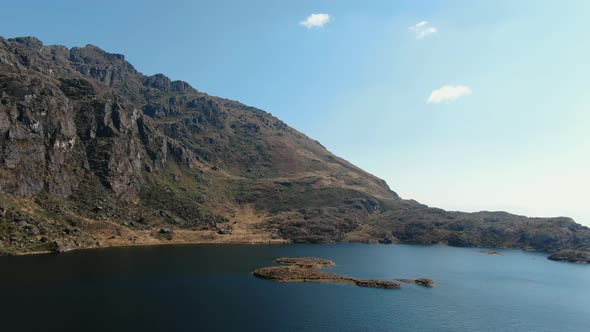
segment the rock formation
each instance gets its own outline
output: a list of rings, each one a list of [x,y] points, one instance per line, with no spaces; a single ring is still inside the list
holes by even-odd
[[[436,283],[431,279],[427,278],[409,279],[401,278],[396,278],[395,280],[406,283],[420,285],[420,286],[429,287],[435,287]]]
[[[382,280],[366,279],[361,279],[341,276],[331,273],[323,272],[317,270],[326,267],[332,266],[336,265],[332,261],[320,258],[304,257],[305,258],[295,257],[286,257],[282,258],[278,258],[274,261],[287,266],[273,266],[260,268],[252,272],[254,276],[262,279],[266,279],[278,282],[325,282],[351,284],[362,287],[392,289],[400,289],[401,285],[397,283]]]

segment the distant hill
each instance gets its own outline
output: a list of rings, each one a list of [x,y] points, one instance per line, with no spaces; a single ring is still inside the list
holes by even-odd
[[[590,230],[568,218],[529,218],[501,212],[462,213],[445,211],[400,198],[385,182],[329,152],[321,144],[290,127],[269,113],[231,100],[210,96],[181,81],[173,81],[162,74],[147,76],[140,73],[121,55],[108,53],[95,46],[68,49],[62,46],[46,46],[34,37],[8,39],[0,38],[0,250],[6,254],[134,244],[205,242],[259,243],[276,242],[372,242],[443,243],[456,246],[508,247],[557,252],[555,259],[581,261],[590,259]]]

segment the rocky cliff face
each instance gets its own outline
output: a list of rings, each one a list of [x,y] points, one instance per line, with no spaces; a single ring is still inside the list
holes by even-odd
[[[7,39],[0,38],[0,248],[7,253],[140,243],[181,242],[323,242],[346,241],[440,243],[462,246],[501,246],[553,251],[573,249],[583,252],[590,249],[590,230],[566,218],[529,218],[502,213],[483,212],[470,214],[445,211],[400,198],[384,182],[332,154],[319,144],[266,112],[226,99],[209,96],[180,81],[173,81],[161,74],[146,76],[140,73],[120,55],[107,53],[94,46],[68,49],[61,46],[45,46],[33,37]]]

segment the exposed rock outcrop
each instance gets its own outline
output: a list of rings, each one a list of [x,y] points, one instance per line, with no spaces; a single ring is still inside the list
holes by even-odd
[[[311,257],[281,257],[275,259],[275,262],[282,264],[300,267],[303,268],[309,268],[316,269],[333,266],[336,264],[332,261],[327,259]]]
[[[352,284],[363,287],[390,289],[397,289],[402,288],[400,284],[388,281],[368,279],[360,279],[336,275],[336,274],[319,271],[317,269],[335,265],[332,261],[319,258],[313,258],[309,257],[301,258],[293,258],[287,257],[274,260],[287,266],[275,266],[259,268],[253,272],[254,276],[262,279],[266,279],[279,282],[326,282]]]
[[[400,278],[396,278],[395,280],[405,283],[414,284],[426,287],[435,287],[436,284],[432,279],[426,278],[410,279]]]
[[[480,251],[481,255],[482,254],[493,256],[501,256],[502,254],[496,251]]]
[[[590,263],[590,251],[570,250],[562,250],[553,254],[548,257],[549,259],[559,261],[563,261],[579,263]]]

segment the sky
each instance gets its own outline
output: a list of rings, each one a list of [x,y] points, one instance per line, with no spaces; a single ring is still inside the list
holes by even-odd
[[[590,8],[590,1],[511,0],[453,1],[254,0],[130,1],[30,1],[2,1],[3,13],[0,23],[0,34],[6,38],[33,35],[48,44],[75,46],[94,44],[110,52],[125,54],[128,61],[145,74],[163,73],[170,77],[187,81],[200,91],[228,98],[266,110],[321,143],[336,154],[383,179],[403,198],[412,198],[431,206],[461,211],[502,210],[533,216],[569,216],[590,227],[590,129],[590,26],[587,19]]]

